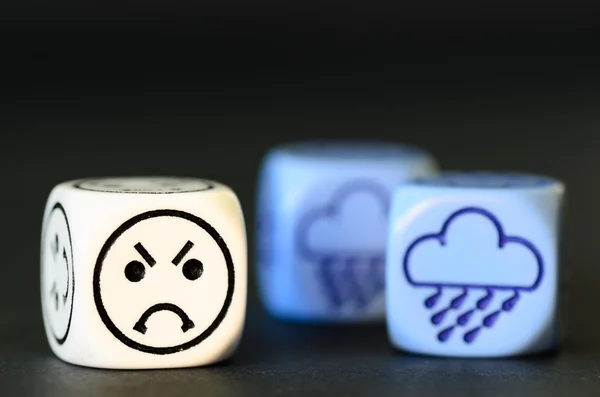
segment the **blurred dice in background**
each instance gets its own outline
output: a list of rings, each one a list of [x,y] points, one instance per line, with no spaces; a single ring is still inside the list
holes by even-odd
[[[392,192],[398,183],[435,174],[437,170],[436,161],[425,151],[388,142],[337,142],[330,141],[290,144],[274,148],[265,158],[260,175],[257,209],[257,267],[260,295],[268,311],[276,317],[303,321],[326,322],[358,322],[383,321],[385,314],[385,259],[387,226]]]
[[[243,215],[236,195],[227,187],[216,182],[187,178],[100,178],[61,183],[52,190],[46,206],[42,235],[41,258],[41,296],[45,328],[50,347],[57,356],[70,363],[92,367],[134,369],[184,367],[211,364],[225,359],[232,355],[241,337],[246,312],[246,239]]]
[[[521,174],[444,172],[435,176],[404,184],[396,189],[391,210],[387,259],[387,322],[390,339],[395,346],[409,352],[446,356],[483,357],[499,357],[541,352],[553,348],[557,340],[556,330],[559,268],[558,247],[561,206],[564,190],[563,184],[548,177]]]

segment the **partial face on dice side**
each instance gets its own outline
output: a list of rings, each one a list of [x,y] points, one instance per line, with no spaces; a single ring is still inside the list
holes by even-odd
[[[125,223],[111,235],[99,255],[94,274],[94,296],[97,308],[106,326],[120,341],[137,350],[157,354],[170,354],[190,348],[201,342],[210,335],[222,320],[228,309],[234,289],[234,277],[233,264],[227,246],[220,236],[208,223],[188,213],[171,210],[157,210],[138,215]]]
[[[520,354],[547,349],[552,343],[557,291],[557,230],[562,185],[548,178],[515,174],[469,174],[446,173],[423,181],[418,181],[399,188],[395,197],[388,244],[388,327],[393,341],[402,349],[430,354],[466,356],[500,356]],[[535,208],[538,203],[547,208]]]
[[[74,275],[72,242],[68,219],[64,209],[60,203],[55,203],[52,208],[47,218],[42,237],[41,258],[41,287],[43,311],[47,326],[56,342],[61,345],[66,341],[70,328],[72,315],[75,283]]]
[[[84,180],[75,184],[77,188],[91,191],[113,193],[164,194],[192,192],[198,192],[214,188],[212,183],[204,180],[189,178],[155,177],[138,178],[118,177],[113,178],[101,178]]]

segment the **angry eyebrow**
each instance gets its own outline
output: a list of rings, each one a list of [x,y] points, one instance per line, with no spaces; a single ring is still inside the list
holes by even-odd
[[[191,241],[188,240],[187,242],[172,261],[172,263],[176,266],[180,263],[183,258],[190,250],[194,245]]]
[[[156,263],[155,259],[153,258],[143,246],[139,241],[134,247],[143,258],[148,264],[151,267],[155,265]]]

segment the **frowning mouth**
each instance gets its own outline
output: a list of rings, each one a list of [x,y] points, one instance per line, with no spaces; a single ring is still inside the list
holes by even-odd
[[[182,321],[182,325],[181,328],[183,332],[187,332],[187,331],[195,326],[191,319],[187,315],[182,309],[177,306],[173,304],[167,303],[162,303],[154,305],[145,311],[140,318],[136,323],[133,328],[135,330],[143,334],[145,334],[147,330],[146,323],[149,317],[153,314],[160,311],[170,311],[178,315]]]

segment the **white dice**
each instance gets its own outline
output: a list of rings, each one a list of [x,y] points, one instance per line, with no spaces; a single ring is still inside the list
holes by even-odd
[[[561,205],[564,188],[560,182],[546,177],[518,174],[449,172],[402,185],[395,191],[390,220],[386,273],[387,281],[387,322],[390,339],[395,346],[409,352],[445,356],[484,357],[499,357],[541,352],[553,348],[557,340],[556,333],[558,283],[558,246]]]
[[[243,216],[237,197],[227,186],[211,181],[187,178],[147,177],[143,178],[106,178],[82,180],[63,183],[54,188],[48,199],[43,223],[41,253],[41,294],[45,327],[50,346],[57,356],[70,363],[91,367],[133,369],[199,366],[229,358],[236,348],[242,333],[246,307],[247,270],[246,238]]]
[[[385,313],[385,251],[389,204],[394,186],[402,181],[432,174],[437,170],[437,165],[430,155],[418,149],[384,142],[316,142],[285,145],[272,150],[264,160],[259,189],[257,215],[258,278],[261,297],[269,312],[278,317],[303,321],[332,322],[350,322],[383,321]]]

